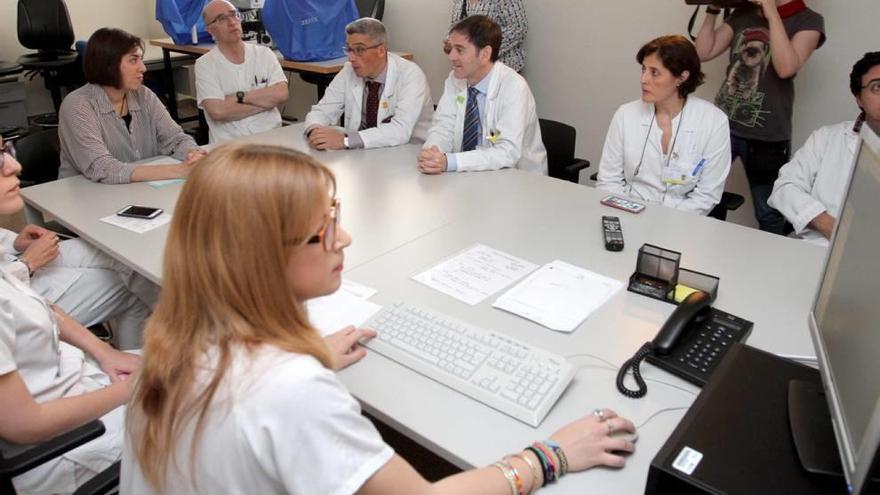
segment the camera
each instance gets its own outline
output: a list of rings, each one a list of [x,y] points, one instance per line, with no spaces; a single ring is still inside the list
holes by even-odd
[[[708,5],[712,4],[720,8],[734,8],[747,6],[754,5],[751,1],[745,0],[685,0],[686,5]]]

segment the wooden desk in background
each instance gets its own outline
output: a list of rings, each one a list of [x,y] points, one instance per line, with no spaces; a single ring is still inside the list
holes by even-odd
[[[176,44],[169,38],[150,40],[150,45],[158,47],[162,49],[165,72],[165,86],[169,112],[175,121],[179,119],[177,106],[175,85],[171,69],[172,65],[171,52],[187,54],[196,57],[208,52],[215,44],[181,45]],[[302,62],[284,59],[279,56],[282,70],[315,76],[329,76],[338,73],[348,59],[344,57],[324,61],[308,62]],[[328,82],[318,82],[318,99],[322,97]],[[411,60],[414,55],[406,52],[394,52],[402,57]]]

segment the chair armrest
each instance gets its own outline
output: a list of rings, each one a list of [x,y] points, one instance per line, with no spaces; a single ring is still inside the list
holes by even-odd
[[[744,204],[744,197],[739,194],[728,192],[723,192],[722,197],[720,203],[726,210],[732,211],[737,209]]]
[[[101,420],[94,420],[69,432],[57,436],[45,442],[31,445],[21,445],[0,441],[0,472],[4,476],[11,478],[28,471],[77,447],[103,434],[106,430]]]
[[[565,167],[565,174],[578,174],[580,170],[584,169],[589,168],[590,164],[588,160],[579,159],[575,159],[573,163]]]
[[[82,485],[75,491],[73,495],[103,495],[109,493],[119,485],[121,460],[113,464],[87,482]]]

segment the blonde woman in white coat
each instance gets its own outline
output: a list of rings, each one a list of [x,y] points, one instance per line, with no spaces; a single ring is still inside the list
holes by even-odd
[[[640,49],[636,58],[642,66],[642,99],[621,106],[615,114],[609,127],[599,167],[597,187],[612,193],[705,215],[720,201],[730,166],[730,144],[728,118],[724,113],[709,102],[690,95],[703,81],[699,59],[692,43],[682,36],[665,36],[651,41]]]
[[[501,28],[486,16],[476,15],[463,19],[450,30],[448,57],[454,67],[448,78],[429,133],[418,159],[419,171],[428,174],[438,174],[443,172],[496,170],[513,167],[543,175],[547,175],[547,158],[540,131],[534,98],[525,80],[513,70],[497,60],[501,37]],[[476,117],[470,121],[469,115]]]

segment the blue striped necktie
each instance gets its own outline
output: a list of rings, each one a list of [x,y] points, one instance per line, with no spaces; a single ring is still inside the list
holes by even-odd
[[[462,143],[462,151],[471,151],[475,149],[480,142],[481,129],[480,118],[477,97],[480,91],[475,87],[469,87],[467,100]]]

